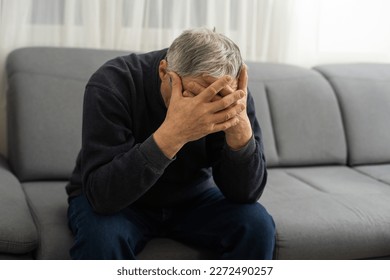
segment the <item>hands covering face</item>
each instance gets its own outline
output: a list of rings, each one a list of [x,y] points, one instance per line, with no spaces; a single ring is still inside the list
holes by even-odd
[[[211,102],[219,101],[232,94],[239,92],[243,96],[229,106],[233,107],[238,105],[245,109],[243,110],[233,117],[236,123],[223,130],[225,131],[228,144],[234,149],[238,149],[246,143],[252,135],[252,131],[246,110],[247,100],[247,90],[248,78],[246,65],[243,65],[237,80],[232,80],[223,87],[210,101]],[[214,84],[224,78],[224,77],[218,79],[204,74],[202,77],[195,79],[187,78],[183,78],[182,83],[185,88],[183,92],[183,97],[193,97],[197,96],[206,90]]]
[[[244,64],[237,82],[227,75],[217,79],[211,77],[205,76],[199,82],[191,81],[188,83],[184,81],[185,86],[188,89],[183,89],[183,80],[175,72],[169,72],[171,83],[171,94],[166,117],[163,123],[154,134],[154,138],[157,144],[167,157],[172,158],[187,143],[191,141],[197,140],[209,134],[221,131],[225,132],[227,144],[233,149],[239,149],[247,144],[252,135],[252,131],[246,111],[247,87],[247,72],[246,67]],[[237,83],[237,89],[234,88]]]

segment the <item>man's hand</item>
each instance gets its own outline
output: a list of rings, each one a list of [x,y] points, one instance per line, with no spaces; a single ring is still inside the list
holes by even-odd
[[[247,68],[245,64],[242,67],[238,80],[238,90],[244,92],[244,96],[237,102],[246,108],[238,115],[239,122],[237,126],[229,128],[225,130],[226,140],[227,143],[232,149],[237,150],[243,147],[248,143],[251,138],[253,133],[252,129],[246,109],[247,105],[247,89],[248,81]]]
[[[183,95],[182,82],[179,76],[175,72],[170,72],[170,76],[172,81],[172,89],[171,96],[166,117],[163,123],[154,134],[154,139],[159,147],[168,158],[173,158],[180,149],[188,142],[199,139],[209,134],[221,131],[227,131],[238,124],[240,120],[239,116],[245,109],[245,104],[239,101],[245,97],[245,91],[239,90],[215,100],[216,95],[229,85],[232,79],[227,76],[217,79],[211,83],[212,84],[193,97],[187,97]]]
[[[225,131],[226,141],[229,147],[234,150],[238,150],[246,145],[252,136],[253,133],[246,109],[247,101],[247,87],[248,81],[247,68],[245,64],[242,67],[237,83],[237,89],[235,90],[229,85],[225,86],[218,95],[216,95],[212,101],[218,100],[239,91],[243,93],[243,97],[237,101],[237,104],[240,104],[246,108],[243,111],[237,115],[238,122],[237,125],[228,128],[223,131]],[[189,90],[184,92],[184,96],[195,96],[205,88],[198,84],[199,83],[191,82],[189,84]],[[217,79],[206,75],[202,78],[208,83],[213,83]]]

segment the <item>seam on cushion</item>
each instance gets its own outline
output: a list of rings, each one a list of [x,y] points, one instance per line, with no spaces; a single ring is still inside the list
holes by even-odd
[[[14,241],[4,240],[0,240],[0,246],[2,246],[4,245],[9,248],[10,246],[8,245],[11,245],[12,248],[22,247],[27,248],[31,247],[31,245],[33,245],[37,242],[30,241],[32,242],[24,242]],[[24,252],[27,253],[29,252]]]
[[[321,75],[322,75],[332,90],[333,95],[336,99],[338,111],[339,111],[341,120],[343,134],[344,136],[344,144],[346,148],[346,156],[344,162],[345,164],[349,165],[351,161],[351,148],[349,144],[350,142],[347,131],[346,117],[345,113],[343,109],[346,106],[342,106],[342,101],[339,95],[339,92],[337,86],[331,81],[331,77],[326,76],[321,74],[323,73],[316,69],[313,70],[316,71]]]
[[[269,116],[271,125],[271,129],[273,137],[276,155],[277,159],[277,163],[275,164],[279,164],[279,157],[280,159],[279,152],[280,143],[276,140],[278,139],[275,134],[275,130],[274,128],[275,126],[274,117],[272,113],[273,111],[271,108],[270,98],[269,97],[270,93],[268,87],[264,84],[265,95],[269,110]]]
[[[286,171],[285,172],[286,174],[301,182],[310,187],[314,189],[323,193],[329,193],[325,191],[319,187],[318,187],[311,183],[300,177],[295,174],[290,173]]]
[[[28,208],[30,211],[30,215],[32,216],[35,227],[35,228],[37,231],[37,241],[25,242],[18,242],[6,241],[0,240],[0,244],[3,244],[10,245],[8,244],[15,245],[14,247],[21,246],[25,248],[32,247],[34,247],[28,252],[24,252],[25,254],[30,253],[37,249],[39,245],[40,242],[39,233],[38,227],[36,225],[34,216],[31,210],[30,204],[28,200],[29,200],[27,196],[23,187],[21,186]],[[38,244],[34,246],[31,246],[35,244]]]
[[[354,77],[338,75],[328,75],[324,74],[329,80],[336,79],[348,80],[363,81],[374,81],[379,82],[390,83],[390,78],[388,79],[382,79],[366,78]]]
[[[22,184],[22,189],[24,193],[25,197],[28,207],[30,210],[31,215],[33,219],[34,224],[37,231],[37,245],[35,249],[33,250],[35,257],[38,253],[38,251],[41,247],[41,233],[42,233],[41,229],[41,225],[38,218],[36,214],[36,210],[31,201],[25,190],[25,188]]]
[[[390,183],[383,180],[379,178],[375,177],[372,175],[368,173],[366,173],[356,168],[352,167],[352,169],[356,172],[365,176],[368,176],[369,178],[374,179],[374,180],[387,185],[390,185]]]

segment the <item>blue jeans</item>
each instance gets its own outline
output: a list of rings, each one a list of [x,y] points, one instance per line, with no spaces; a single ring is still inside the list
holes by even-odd
[[[275,242],[275,225],[273,219],[259,203],[247,204],[238,204],[225,199],[218,188],[212,188],[203,193],[200,197],[184,205],[170,208],[145,208],[130,206],[120,212],[113,215],[100,215],[94,212],[84,195],[71,199],[68,210],[69,225],[74,234],[74,243],[70,252],[72,259],[136,259],[136,256],[150,239],[156,237],[167,237],[202,248],[212,250],[219,255],[221,259],[272,259]]]

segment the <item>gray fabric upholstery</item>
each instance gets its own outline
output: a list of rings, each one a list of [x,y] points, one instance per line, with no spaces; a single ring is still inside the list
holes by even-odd
[[[375,179],[382,182],[386,183],[390,185],[390,164],[383,164],[379,165],[373,165],[359,166],[355,168],[358,171]]]
[[[345,163],[347,155],[345,137],[340,113],[336,98],[331,88],[324,78],[314,71],[294,66],[276,64],[254,63],[248,63],[250,79],[249,86],[256,102],[257,116],[261,123],[264,136],[264,142],[267,161],[269,166],[283,166],[337,164]]]
[[[348,64],[346,65],[332,65],[318,66],[315,69],[324,74],[332,85],[339,99],[345,125],[349,151],[349,163],[353,165],[366,164],[373,164],[388,163],[390,160],[390,151],[389,147],[390,139],[390,64]]]
[[[56,181],[51,181],[47,182],[42,181],[23,183],[22,186],[26,194],[27,199],[39,233],[39,244],[37,249],[35,252],[35,257],[39,259],[69,259],[69,251],[70,247],[73,242],[73,237],[67,225],[67,196],[65,192],[65,186],[66,182]]]
[[[73,243],[73,237],[67,225],[67,197],[64,189],[66,182],[34,182],[24,183],[23,186],[37,226],[40,238],[38,247],[34,257],[38,259],[57,259],[62,260],[70,258],[69,251]],[[188,246],[170,239],[160,238],[151,241],[141,253],[138,257],[141,259],[201,259],[213,258],[213,254],[206,251]]]
[[[14,51],[9,56],[7,62],[9,89],[7,97],[8,115],[8,126],[9,160],[13,170],[21,181],[46,179],[63,180],[68,178],[74,167],[75,159],[81,146],[81,124],[82,102],[85,85],[90,76],[102,63],[116,55],[125,54],[117,50],[117,52],[80,49],[27,48]]]
[[[28,254],[1,254],[0,252],[0,260],[32,260],[34,259],[31,253],[31,252]]]
[[[255,101],[257,115],[263,131],[266,156],[269,169],[268,184],[260,201],[273,216],[277,227],[277,251],[275,257],[279,259],[335,259],[390,258],[390,126],[390,65],[366,64],[317,66],[316,71],[288,65],[249,62],[249,87]],[[67,199],[64,187],[72,170],[80,147],[82,98],[85,84],[91,74],[105,61],[128,52],[81,49],[36,47],[16,50],[7,59],[7,69],[9,88],[7,99],[9,148],[8,155],[12,173],[4,160],[0,160],[0,259],[68,259],[73,238],[67,225]],[[150,241],[139,255],[141,259],[209,259],[217,256],[200,248],[193,248],[170,239],[161,238]]]
[[[3,157],[0,156],[0,253],[23,254],[27,253],[35,249],[38,245],[38,235],[27,204],[20,184],[15,176],[10,171]]]
[[[390,250],[390,186],[370,178],[348,167],[332,167],[310,167],[306,168],[274,169],[269,170],[268,187],[260,200],[274,217],[278,233],[277,240],[277,258],[282,259],[351,259],[389,256]]]

